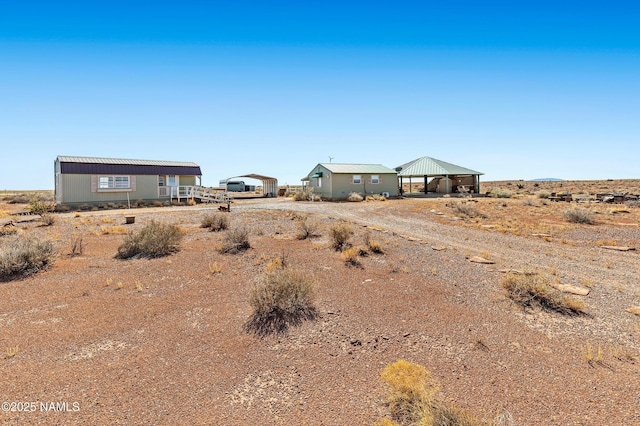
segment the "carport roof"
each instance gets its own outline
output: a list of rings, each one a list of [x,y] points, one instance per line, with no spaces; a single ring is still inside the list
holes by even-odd
[[[483,175],[483,173],[429,157],[422,157],[402,165],[397,168],[399,176],[434,176],[457,175]]]
[[[239,177],[243,177],[252,178],[254,179],[266,181],[267,180],[278,180],[274,177],[272,177],[256,174],[244,174],[246,175],[238,176]]]

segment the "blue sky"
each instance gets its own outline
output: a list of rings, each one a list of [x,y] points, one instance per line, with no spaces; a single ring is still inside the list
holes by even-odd
[[[296,184],[319,162],[378,163],[393,167],[425,155],[484,172],[483,180],[556,178],[579,179],[640,178],[640,10],[630,2],[483,2],[452,1],[336,2],[170,1],[142,2],[30,1],[0,2],[0,189],[52,189],[54,157],[64,155],[194,161],[202,167],[204,185],[213,186],[221,179],[254,172],[279,178],[279,184]]]

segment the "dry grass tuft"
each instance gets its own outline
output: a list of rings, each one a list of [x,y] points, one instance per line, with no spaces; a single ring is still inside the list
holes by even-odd
[[[5,236],[11,235],[15,235],[18,231],[18,227],[12,224],[14,223],[10,223],[8,224],[0,227],[0,237]]]
[[[143,257],[154,258],[168,255],[179,250],[180,243],[183,237],[184,233],[177,225],[164,223],[156,221],[152,221],[136,232],[131,232],[125,236],[123,243],[119,246],[116,258],[123,259],[127,259],[137,257]]]
[[[56,219],[54,215],[50,213],[44,213],[41,215],[41,219],[40,219],[44,227],[45,226],[51,226],[55,223],[55,219]]]
[[[264,274],[258,283],[250,289],[249,302],[254,312],[245,324],[246,331],[261,336],[284,333],[291,326],[299,325],[305,320],[311,320],[317,317],[318,313],[314,305],[315,298],[314,283],[310,277],[301,272],[290,269],[278,268]]]
[[[455,203],[452,207],[457,214],[468,217],[473,218],[477,217],[482,218],[486,218],[486,216],[477,209],[474,205],[467,203]]]
[[[236,254],[242,251],[246,250],[250,248],[249,233],[248,229],[244,227],[240,227],[231,230],[227,232],[223,240],[221,247],[219,248],[219,252],[224,254],[225,253]]]
[[[362,265],[359,259],[359,255],[360,251],[356,248],[350,248],[345,250],[341,253],[341,257],[347,266],[354,266],[358,267],[362,266]]]
[[[506,289],[510,298],[515,302],[526,308],[529,308],[537,305],[544,309],[561,313],[567,315],[578,315],[585,314],[585,303],[580,299],[565,296],[559,291],[549,285],[549,279],[539,274],[526,274],[522,275],[510,274],[506,274],[500,281],[501,286]]]
[[[423,366],[403,360],[399,360],[386,366],[381,373],[381,378],[390,390],[387,399],[387,404],[391,413],[391,419],[378,424],[397,425],[477,426],[489,424],[487,422],[477,419],[467,412],[447,403],[441,401],[436,398],[440,385]]]
[[[300,240],[304,240],[318,236],[317,232],[318,226],[315,222],[309,222],[305,219],[298,221],[298,231],[295,237]]]
[[[372,253],[380,254],[384,254],[385,250],[381,243],[377,240],[373,239],[368,239],[366,243],[367,246]]]
[[[227,214],[219,212],[209,214],[205,215],[201,223],[201,228],[207,228],[215,232],[225,230],[229,228],[229,218]]]

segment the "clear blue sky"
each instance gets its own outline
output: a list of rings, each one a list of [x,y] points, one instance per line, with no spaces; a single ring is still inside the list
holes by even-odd
[[[221,179],[254,172],[279,178],[279,184],[297,184],[318,162],[381,163],[391,168],[425,155],[484,172],[483,180],[555,178],[576,179],[640,178],[640,7],[629,1],[480,2],[378,1],[152,1],[18,1],[0,3],[0,189],[53,189],[53,161],[57,155],[66,155],[194,161],[202,167],[204,185],[213,186]]]

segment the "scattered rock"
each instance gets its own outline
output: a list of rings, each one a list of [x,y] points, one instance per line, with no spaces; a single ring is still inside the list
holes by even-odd
[[[442,246],[432,246],[431,248],[436,251],[442,251],[446,250],[446,247]]]
[[[551,235],[550,234],[540,233],[539,233],[530,234],[533,236],[536,237],[551,237]]]
[[[566,284],[550,283],[550,286],[562,292],[567,293],[585,296],[590,293],[590,289],[587,288],[574,286]]]
[[[523,275],[524,273],[523,271],[514,269],[501,269],[497,271],[503,273],[509,273],[519,275]]]
[[[625,311],[636,315],[640,316],[640,306],[634,306],[632,307],[625,310]]]
[[[489,264],[495,264],[495,262],[481,257],[479,256],[473,256],[468,259],[469,261],[474,263]]]
[[[601,246],[602,248],[611,250],[622,251],[631,251],[636,249],[634,247],[618,246]]]

